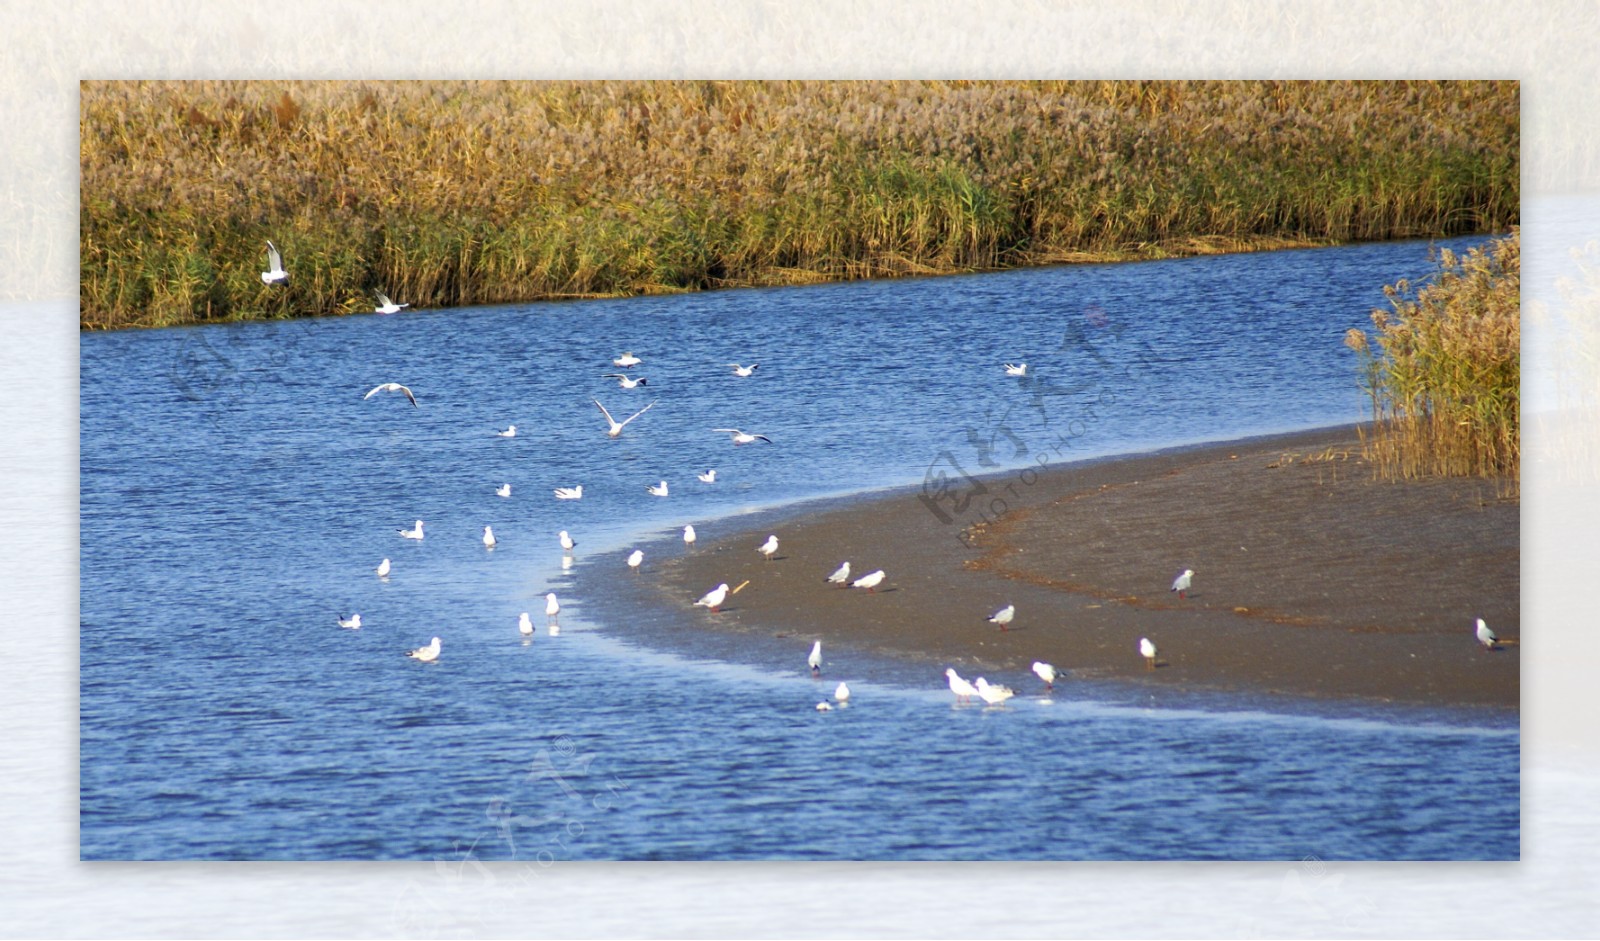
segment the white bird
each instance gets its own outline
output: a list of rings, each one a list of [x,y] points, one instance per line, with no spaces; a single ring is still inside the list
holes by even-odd
[[[613,360],[614,365],[625,368],[628,368],[639,364],[643,361],[632,354],[629,350],[620,357]]]
[[[379,302],[379,306],[374,311],[379,314],[393,314],[406,307],[410,306],[410,303],[400,304],[394,303],[383,291],[375,290],[374,292]]]
[[[726,583],[722,583],[695,603],[695,606],[704,606],[709,608],[711,612],[716,613],[729,594],[729,587]]]
[[[508,482],[496,489],[496,494],[501,497],[511,497],[511,486]]]
[[[534,632],[534,628],[530,616],[528,612],[522,612],[519,618],[519,622],[518,626],[520,634],[524,636],[531,636]]]
[[[850,572],[850,563],[846,561],[829,576],[824,580],[828,583],[840,585],[844,585],[849,578]]]
[[[668,496],[668,483],[663,479],[658,485],[647,486],[647,490],[650,494],[662,497]]]
[[[1027,367],[1027,363],[1013,364],[1004,364],[1005,373],[1009,376],[1021,377],[1026,376]]]
[[[1044,662],[1034,661],[1031,668],[1036,675],[1047,684],[1047,689],[1053,690],[1053,684],[1059,673],[1052,665]]]
[[[271,241],[267,239],[268,265],[268,270],[261,273],[261,279],[266,285],[279,284],[288,284],[288,273],[284,268],[280,252]]]
[[[396,530],[399,534],[406,538],[420,540],[424,539],[423,523],[420,519],[415,521],[415,527],[411,530]]]
[[[771,439],[763,435],[758,435],[745,433],[738,429],[728,428],[717,428],[710,431],[717,432],[730,433],[732,436],[732,440],[735,445],[747,444],[759,440],[771,443]]]
[[[1154,669],[1157,655],[1157,649],[1154,643],[1147,638],[1141,638],[1139,642],[1139,649],[1142,656],[1146,659],[1147,665],[1147,669]]]
[[[498,544],[490,526],[485,525],[482,540],[486,548],[493,549]]]
[[[512,438],[516,436],[516,426],[512,424],[504,431],[496,432],[496,436],[507,438]]]
[[[405,655],[423,662],[431,662],[436,660],[440,654],[441,642],[439,637],[433,637],[429,645],[409,651]]]
[[[820,676],[820,667],[822,662],[821,649],[821,641],[819,640],[814,642],[813,647],[808,657],[808,663],[811,673],[815,676]]]
[[[1003,703],[1014,696],[1014,691],[1007,687],[1000,685],[991,685],[982,677],[978,677],[974,682],[977,693],[985,702],[991,705],[997,705]]]
[[[583,495],[583,486],[579,485],[575,487],[559,487],[554,489],[553,493],[557,499],[572,500],[581,499]]]
[[[359,629],[361,626],[361,617],[359,613],[354,613],[348,620],[342,617],[338,618],[338,625],[343,628],[354,629]]]
[[[869,593],[874,593],[877,586],[883,582],[886,576],[884,570],[877,570],[862,577],[856,580],[852,583],[852,587],[868,589]]]
[[[716,471],[713,469],[708,469],[705,473],[697,475],[698,479],[702,482],[707,483],[714,483],[716,479]]]
[[[399,383],[393,382],[386,382],[375,387],[363,396],[364,400],[369,399],[378,392],[402,392],[415,408],[418,404],[412,391],[407,387]]]
[[[1194,574],[1193,570],[1187,569],[1176,577],[1171,586],[1170,591],[1177,592],[1180,599],[1184,598],[1187,591],[1191,584],[1192,575]]]
[[[650,409],[657,401],[652,401],[649,405],[619,423],[613,419],[610,413],[597,399],[593,399],[594,403],[601,410],[609,425],[607,433],[608,437],[615,438],[619,436],[626,425]]]
[[[836,689],[834,695],[835,700],[842,704],[846,703],[849,699],[851,694],[849,689],[845,682],[841,682]]]
[[[962,701],[966,701],[977,692],[976,688],[968,681],[960,677],[952,667],[945,671],[950,689]]]
[[[574,549],[577,544],[570,536],[568,531],[563,530],[558,533],[559,543],[562,549],[568,552]]]
[[[832,711],[833,707],[826,701],[817,702],[816,710],[820,712]]]
[[[685,525],[683,533],[683,539],[687,546],[691,546],[696,542],[697,536],[695,529],[692,525]]]
[[[1476,619],[1476,636],[1478,641],[1487,649],[1491,650],[1496,649],[1499,639],[1495,633],[1490,629],[1482,618]]]
[[[550,619],[554,620],[559,615],[560,607],[556,594],[552,592],[545,595],[546,603],[545,612]]]
[[[627,564],[632,571],[636,573],[638,572],[643,559],[643,554],[642,550],[635,549],[627,558]]]
[[[376,574],[381,578],[386,578],[389,574],[391,570],[391,563],[389,558],[383,558],[376,570]]]
[[[1007,606],[999,610],[987,618],[990,623],[997,624],[1003,632],[1007,630],[1008,626],[1014,618],[1015,608],[1013,604],[1008,604]]]
[[[747,367],[741,365],[736,363],[726,364],[732,367],[736,376],[743,377],[749,377],[758,367],[759,363],[754,363]]]
[[[769,535],[768,539],[756,550],[764,555],[765,559],[769,561],[777,551],[779,542],[775,535]]]
[[[619,380],[619,386],[624,389],[632,389],[638,386],[647,385],[647,379],[643,377],[635,379],[631,379],[625,375],[619,374],[606,374],[601,378],[614,378]]]

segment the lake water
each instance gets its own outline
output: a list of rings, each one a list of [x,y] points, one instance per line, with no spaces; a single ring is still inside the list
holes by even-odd
[[[1393,244],[895,281],[81,336],[80,850],[84,859],[414,859],[454,866],[518,859],[533,873],[559,859],[1513,859],[1519,855],[1519,722],[1506,713],[1297,705],[1217,696],[1156,708],[1113,686],[1048,701],[1025,695],[998,709],[954,706],[942,680],[863,662],[850,707],[822,714],[800,650],[790,664],[753,655],[730,663],[639,646],[620,613],[564,590],[584,564],[617,565],[622,549],[694,522],[709,538],[752,510],[919,481],[940,460],[974,472],[1034,461],[1066,436],[1068,459],[1350,422],[1368,414],[1342,334],[1384,303],[1382,285],[1431,270],[1426,243]],[[624,349],[640,355],[648,385],[627,391],[601,376]],[[620,417],[656,405],[610,441],[592,396]],[[391,379],[408,384],[421,405],[364,392]],[[542,596],[563,593],[559,637],[548,634]],[[440,661],[422,665],[401,655],[438,635]],[[769,435],[775,443],[733,447],[723,426]],[[559,529],[579,540],[574,569],[563,569]],[[396,535],[420,517],[428,535],[419,543]],[[1029,362],[1028,380],[1005,377],[1002,362]],[[582,501],[555,501],[552,488],[579,484]],[[531,643],[516,631],[522,610],[539,626]],[[725,364],[755,361],[760,370],[742,380]],[[479,541],[486,523],[500,539],[492,552]],[[360,611],[359,632],[334,621]],[[666,478],[671,497],[644,492]]]

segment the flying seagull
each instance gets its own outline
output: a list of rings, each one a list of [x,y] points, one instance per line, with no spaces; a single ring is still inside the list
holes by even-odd
[[[401,304],[396,304],[382,290],[373,290],[380,305],[375,309],[375,313],[382,314],[393,314],[411,305],[409,303]]]
[[[409,388],[399,383],[393,382],[388,382],[378,385],[371,390],[362,398],[369,399],[375,394],[379,392],[402,392],[415,408],[417,404],[415,396]]]
[[[738,445],[751,443],[757,440],[764,441],[768,443],[772,443],[771,439],[763,435],[751,434],[745,433],[738,429],[734,428],[716,428],[711,430],[715,432],[731,433],[733,444]]]
[[[606,374],[601,378],[614,378],[619,380],[619,386],[624,389],[631,389],[643,385],[647,385],[647,379],[640,377],[636,379],[630,379],[626,375],[618,374]]]
[[[639,364],[643,361],[635,356],[630,351],[624,353],[622,356],[613,360],[614,365],[624,368],[628,368]]]
[[[270,285],[275,284],[287,284],[289,276],[283,265],[281,254],[277,248],[271,241],[267,239],[268,265],[268,270],[261,273],[261,278],[264,284]]]
[[[609,424],[609,428],[607,432],[608,437],[615,438],[619,436],[626,425],[633,420],[648,411],[657,401],[653,401],[648,405],[619,423],[613,418],[609,412],[597,399],[593,399],[594,403],[599,408]]]
[[[759,363],[754,363],[747,367],[741,365],[736,363],[726,364],[732,367],[736,376],[741,377],[749,377],[758,367]]]

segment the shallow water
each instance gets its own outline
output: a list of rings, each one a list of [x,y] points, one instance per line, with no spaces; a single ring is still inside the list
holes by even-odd
[[[710,537],[748,510],[926,478],[1360,420],[1366,411],[1342,332],[1364,326],[1386,283],[1430,270],[1424,243],[1395,244],[929,279],[82,336],[81,347],[80,843],[84,859],[416,859],[445,861],[595,859],[1517,858],[1519,850],[1517,719],[1477,713],[1270,711],[1242,698],[1155,709],[1110,692],[1087,699],[1020,696],[1002,709],[953,705],[938,676],[926,684],[893,669],[851,678],[852,705],[824,714],[812,708],[833,686],[755,656],[734,664],[662,654],[630,642],[625,617],[564,597],[560,637],[548,635],[541,597],[568,584],[555,531],[573,532],[578,564],[620,565],[618,550],[693,520]],[[640,354],[648,386],[628,391],[599,377],[625,348]],[[658,399],[618,440],[607,440],[593,395],[620,417]],[[422,406],[364,392],[391,378],[410,385]],[[440,662],[418,665],[400,653],[441,636]],[[721,426],[768,434],[776,443],[733,447]],[[530,644],[516,634],[517,613],[530,610],[540,631]],[[551,488],[581,483],[583,501],[554,501]],[[428,524],[421,544],[395,535],[419,517]],[[1034,375],[1019,382],[998,367],[1021,359]],[[762,363],[748,380],[731,376],[732,361]],[[362,612],[360,632],[334,626],[349,611]],[[478,540],[488,523],[501,541],[491,553]],[[371,573],[382,557],[394,560],[387,582]],[[644,493],[665,477],[671,497]]]

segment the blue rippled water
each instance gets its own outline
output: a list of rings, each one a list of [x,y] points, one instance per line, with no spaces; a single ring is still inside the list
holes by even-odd
[[[1001,710],[952,705],[947,690],[888,669],[854,680],[851,706],[820,715],[810,678],[753,658],[724,662],[646,649],[629,638],[625,617],[582,597],[564,597],[560,637],[546,631],[542,597],[569,585],[555,531],[578,538],[577,564],[690,522],[713,527],[747,510],[919,481],[940,460],[974,472],[1037,459],[1067,441],[1062,460],[1361,420],[1365,407],[1342,335],[1383,302],[1382,285],[1431,270],[1425,243],[1394,244],[882,282],[85,335],[81,342],[80,848],[85,859],[430,859],[455,864],[515,858],[536,867],[561,859],[1505,859],[1519,856],[1519,739],[1516,716],[1414,710],[1289,712],[1240,699],[1154,709],[1112,690],[1090,699],[1020,697]],[[624,349],[641,355],[648,386],[626,391],[601,376]],[[618,413],[657,405],[611,441],[591,397]],[[708,429],[727,425],[771,436],[775,444],[738,447]],[[365,391],[389,379],[409,384],[421,406]],[[419,665],[401,654],[439,635],[440,661]],[[395,534],[419,517],[428,525],[420,544]],[[583,501],[555,501],[550,490],[582,483]],[[1001,362],[1028,361],[1029,380],[1006,378]],[[516,633],[521,610],[541,628],[530,643]],[[340,630],[335,615],[361,612],[361,631]],[[733,362],[762,364],[750,379],[732,377]],[[487,524],[501,540],[491,553],[478,539]],[[661,478],[673,489],[665,500],[644,493]],[[386,581],[371,571],[386,556],[395,568]],[[716,467],[715,486],[692,477]]]

